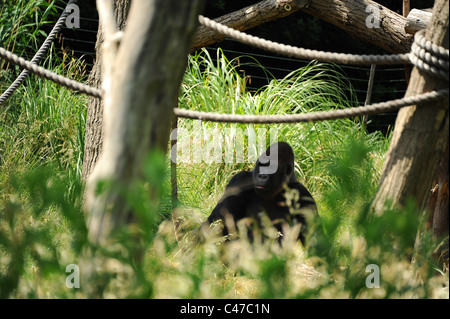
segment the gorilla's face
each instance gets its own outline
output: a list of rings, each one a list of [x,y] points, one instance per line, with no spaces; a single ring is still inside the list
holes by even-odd
[[[287,152],[280,152],[278,144],[274,144],[259,158],[253,171],[253,179],[255,191],[258,196],[271,198],[280,193],[287,184],[291,178],[293,173],[293,156],[289,154],[284,154]]]

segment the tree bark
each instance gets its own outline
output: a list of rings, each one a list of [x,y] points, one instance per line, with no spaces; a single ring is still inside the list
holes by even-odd
[[[373,1],[365,0],[312,0],[307,7],[301,10],[320,19],[328,22],[342,29],[348,33],[353,37],[366,42],[371,43],[392,53],[406,53],[410,51],[413,37],[405,32],[404,27],[406,22],[406,18]],[[366,26],[366,21],[372,11],[367,12],[369,7],[378,9],[380,26],[371,28]]]
[[[100,155],[102,148],[103,126],[103,103],[101,99],[90,97],[88,104],[88,112],[86,121],[84,154],[82,176],[85,181],[92,171]],[[89,85],[99,88],[101,87],[102,80],[101,71],[101,46],[103,42],[103,31],[100,20],[97,36],[96,48],[96,59],[88,80]],[[115,21],[116,20],[117,29],[124,30],[129,10],[132,0],[118,0],[113,1]]]
[[[420,106],[415,105],[401,109],[398,114],[390,147],[387,154],[383,172],[379,184],[379,189],[372,205],[375,212],[382,213],[387,200],[391,200],[394,206],[403,206],[408,198],[413,199],[419,209],[424,210],[436,170],[448,143],[449,129],[448,100],[443,100],[438,103],[425,104]],[[448,49],[449,43],[448,33],[449,21],[449,15],[448,0],[436,0],[431,21],[426,31],[425,37],[437,45],[442,46]],[[406,94],[408,96],[439,89],[446,88],[448,84],[421,72],[414,68]]]
[[[406,18],[373,1],[365,0],[312,0],[308,1],[290,0],[265,0],[213,20],[231,28],[242,31],[255,27],[263,23],[275,20],[301,10],[320,19],[335,25],[348,33],[353,37],[375,45],[392,53],[409,53],[413,37],[405,32]],[[204,46],[223,41],[224,36],[205,27],[200,27],[197,31],[191,52],[199,49]],[[380,23],[379,27],[370,28],[366,27],[366,21],[371,12],[366,11],[368,7],[378,9]]]
[[[431,18],[432,14],[432,13],[427,11],[415,9],[412,9],[409,13],[407,17],[407,21],[405,25],[405,31],[410,34],[414,34],[418,31],[426,28]]]
[[[150,150],[157,148],[166,153],[173,114],[173,101],[177,98],[187,61],[187,56],[202,7],[202,0],[183,1],[169,0],[133,0],[129,13],[132,18],[128,22],[124,35],[115,59],[110,91],[105,93],[111,95],[104,98],[105,106],[103,149],[99,160],[87,182],[86,202],[90,240],[104,244],[109,238],[110,234],[133,219],[133,214],[122,195],[115,186],[100,196],[95,195],[98,181],[107,180],[113,185],[128,190],[133,182],[142,180],[144,161]]]
[[[447,141],[447,147],[437,169],[436,176],[427,205],[428,220],[426,227],[431,230],[433,237],[438,243],[431,256],[435,263],[439,266],[446,265],[442,268],[445,272],[445,266],[448,271],[449,265],[449,255],[448,251],[449,245],[449,144]],[[419,245],[421,244],[421,237],[419,233],[415,242]]]
[[[253,28],[261,24],[291,15],[307,5],[308,1],[306,0],[264,0],[244,8],[217,18],[214,21],[225,25],[236,30],[242,31]],[[204,26],[200,26],[197,30],[194,38],[193,45],[190,51],[193,52],[206,46],[223,41],[225,37],[221,34]]]
[[[432,218],[432,222],[431,227],[432,227],[433,235],[437,238],[441,238],[444,236],[449,234],[449,144],[447,143],[446,149],[437,170],[436,191],[436,200],[434,206],[430,210]]]

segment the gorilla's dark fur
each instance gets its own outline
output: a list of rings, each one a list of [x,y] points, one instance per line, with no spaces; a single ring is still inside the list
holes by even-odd
[[[304,244],[306,228],[306,215],[317,212],[316,204],[310,193],[297,179],[294,172],[294,154],[292,148],[286,142],[279,142],[271,145],[258,159],[252,172],[242,171],[233,176],[226,188],[223,196],[203,225],[208,225],[218,220],[224,222],[223,235],[227,235],[237,229],[237,222],[243,219],[254,221],[257,227],[262,227],[262,216],[265,214],[277,230],[282,234],[282,225],[287,222],[289,225],[302,224],[298,237]],[[292,190],[298,194],[295,201],[288,201],[286,194]]]

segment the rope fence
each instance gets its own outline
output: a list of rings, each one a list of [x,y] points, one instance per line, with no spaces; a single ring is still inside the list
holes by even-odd
[[[435,45],[429,41],[426,40],[424,36],[425,31],[424,29],[417,32],[415,36],[415,40],[412,46],[411,50],[410,59],[412,64],[413,64],[421,70],[433,76],[441,79],[448,82],[449,80],[449,51]]]
[[[10,62],[39,76],[47,79],[53,82],[64,86],[68,88],[88,95],[94,97],[98,98],[102,98],[102,91],[98,89],[79,82],[65,77],[57,74],[44,68],[30,62],[0,47],[0,57],[9,61]]]
[[[283,115],[245,115],[223,114],[195,111],[176,108],[174,110],[176,116],[185,118],[196,119],[203,121],[223,122],[263,124],[278,123],[289,123],[314,122],[340,119],[393,111],[397,110],[405,106],[432,102],[440,99],[448,95],[448,89],[433,91],[418,95],[390,101],[346,109],[333,110],[299,114]]]
[[[53,28],[47,37],[44,42],[31,61],[32,64],[38,64],[42,59],[49,48],[56,38],[57,35],[60,31],[65,22],[65,21],[69,14],[68,7],[76,2],[76,0],[70,0],[67,4],[63,12]],[[26,69],[21,72],[21,73],[11,85],[0,97],[0,105],[4,103],[16,90],[22,83],[28,75],[30,71]]]
[[[234,50],[221,47],[222,52],[228,57],[237,59],[235,64],[243,74],[250,79],[247,83],[246,87],[251,91],[257,91],[264,86],[269,84],[272,79],[280,79],[291,74],[300,68],[309,65],[311,61],[307,60],[291,58],[277,55],[272,55],[269,51],[267,54],[257,53],[244,50]],[[406,82],[404,64],[400,65],[386,65],[377,67],[374,83],[382,87],[387,86],[387,90],[375,91],[372,95],[378,95],[390,93],[394,95],[401,92],[401,96],[397,96],[392,98],[399,98],[404,96],[406,89],[402,87]],[[335,66],[344,74],[346,78],[352,85],[352,91],[362,96],[357,100],[363,106],[367,92],[368,78],[370,73],[371,67],[366,65],[361,66],[339,64]],[[206,46],[205,50],[215,52],[218,48],[211,46]],[[211,61],[217,64],[217,57],[211,54]],[[225,38],[228,43],[238,42],[232,39]],[[257,61],[255,64],[255,57]]]
[[[249,35],[243,32],[235,30],[203,16],[199,16],[199,20],[200,24],[228,37],[245,44],[282,55],[299,59],[312,60],[316,60],[322,62],[326,62],[346,64],[371,65],[372,64],[409,64],[410,62],[408,53],[404,54],[382,55],[359,55],[340,53],[326,52],[295,47],[260,38],[255,36]]]
[[[425,30],[417,31],[411,53],[392,55],[359,55],[328,52],[305,49],[282,44],[252,36],[225,26],[203,16],[198,16],[201,24],[237,41],[276,53],[295,58],[345,64],[372,65],[377,64],[407,64],[412,63],[422,71],[440,79],[449,82],[449,50],[436,46],[424,38]],[[448,89],[444,89],[395,100],[347,109],[342,109],[329,111],[286,115],[249,115],[219,114],[174,108],[175,116],[206,121],[244,123],[293,123],[332,120],[373,114],[397,110],[405,106],[432,102],[449,96]],[[67,78],[38,66],[0,47],[0,57],[37,75],[69,88],[96,98],[102,98],[103,92],[101,90]],[[63,18],[64,12],[58,22]]]

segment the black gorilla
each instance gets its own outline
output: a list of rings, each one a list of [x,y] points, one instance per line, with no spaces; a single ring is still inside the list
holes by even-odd
[[[220,219],[224,225],[223,232],[224,236],[236,230],[237,222],[243,219],[255,221],[257,227],[262,227],[262,214],[266,214],[276,229],[282,234],[282,225],[286,222],[291,225],[298,223],[302,224],[298,239],[304,244],[306,227],[306,214],[317,213],[317,205],[309,192],[297,179],[294,172],[294,154],[291,147],[286,142],[279,142],[271,145],[258,159],[255,167],[251,172],[245,171],[240,172],[233,177],[225,189],[225,193],[204,224],[208,225]],[[285,194],[293,189],[297,196]],[[288,201],[286,197],[296,199]],[[250,239],[252,233],[249,231]]]

